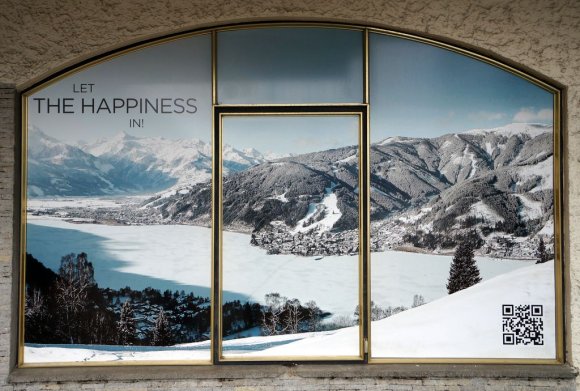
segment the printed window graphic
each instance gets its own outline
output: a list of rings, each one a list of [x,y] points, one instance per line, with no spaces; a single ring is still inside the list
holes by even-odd
[[[359,170],[361,119],[358,115],[292,115],[224,116],[221,122],[222,155],[232,148],[249,150],[258,145],[269,154],[271,159],[239,173],[224,176],[222,180],[223,250],[222,268],[223,290],[222,354],[224,358],[252,359],[258,357],[265,359],[324,357],[358,359],[361,355],[360,319],[354,315],[361,304],[359,207],[358,192],[360,185]],[[253,323],[234,317],[227,302],[229,295],[242,295],[241,301],[250,306]]]
[[[22,258],[23,270],[19,366],[218,364],[222,362],[472,362],[555,363],[562,360],[562,265],[561,252],[559,91],[533,78],[455,49],[379,30],[347,26],[274,24],[210,30],[185,35],[119,54],[24,93]]]

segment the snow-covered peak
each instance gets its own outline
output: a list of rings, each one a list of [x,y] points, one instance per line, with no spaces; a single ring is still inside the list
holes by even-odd
[[[242,150],[245,154],[250,156],[257,157],[262,155],[259,151],[254,148],[246,148]]]
[[[113,140],[134,140],[139,139],[139,137],[132,135],[125,131],[122,131],[118,133],[113,137]]]
[[[495,134],[507,136],[520,135],[527,135],[533,138],[545,133],[552,131],[553,127],[552,125],[540,124],[518,123],[514,123],[495,128],[487,129],[473,129],[462,133],[473,135],[478,135]]]
[[[235,148],[228,144],[224,144],[222,150],[222,157],[224,161],[228,161],[249,166],[251,166],[265,162],[266,160],[260,152],[253,148],[247,148],[241,151]]]
[[[376,145],[385,145],[397,142],[401,142],[406,141],[411,139],[407,137],[397,136],[390,136],[376,143]]]
[[[63,143],[55,138],[49,136],[42,131],[36,126],[32,125],[28,127],[28,151],[33,154],[37,154],[47,148],[51,148],[58,145]]]

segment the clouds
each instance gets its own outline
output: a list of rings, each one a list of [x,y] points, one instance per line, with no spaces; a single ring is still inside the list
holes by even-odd
[[[538,123],[551,124],[553,121],[553,108],[545,108],[537,109],[534,107],[523,107],[517,110],[511,119],[511,122],[518,123]],[[469,113],[467,117],[470,121],[488,122],[499,121],[503,123],[509,122],[510,115],[508,113],[499,111],[492,111],[480,110],[480,111]]]
[[[469,114],[469,120],[488,121],[494,121],[501,120],[507,117],[507,114],[502,112],[479,111],[474,113]]]
[[[514,115],[513,120],[515,122],[529,123],[534,122],[548,123],[552,123],[553,119],[553,112],[552,108],[545,108],[535,111],[534,108],[522,108]]]

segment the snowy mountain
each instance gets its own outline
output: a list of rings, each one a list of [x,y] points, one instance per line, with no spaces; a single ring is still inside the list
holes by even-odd
[[[358,225],[358,204],[356,190],[358,183],[356,166],[342,160],[356,154],[356,147],[347,147],[338,149],[284,158],[264,163],[225,177],[223,183],[224,212],[223,223],[238,230],[249,232],[271,227],[270,223],[280,221],[293,228],[300,222],[303,232],[310,226],[320,226],[319,222],[329,215],[334,215],[333,223],[324,227],[325,232],[334,229],[350,229]],[[150,200],[149,206],[156,206],[167,219],[184,223],[197,223],[206,224],[211,198],[211,183],[197,184],[187,194],[177,194],[166,199]],[[308,222],[303,218],[310,214],[313,220]]]
[[[502,249],[494,248],[491,242],[497,241],[491,233],[501,231],[503,236],[530,237],[540,232],[551,240],[550,217],[553,206],[552,174],[553,154],[551,126],[542,125],[514,124],[499,128],[444,135],[433,139],[393,137],[371,145],[371,215],[374,233],[385,233],[373,237],[372,250],[408,244],[432,250],[453,248],[461,237],[475,230],[480,239],[489,244],[487,252],[508,251],[514,243],[501,243]],[[336,233],[358,228],[358,158],[357,147],[353,146],[284,158],[255,166],[225,178],[223,185],[223,222],[228,229],[255,233],[257,242],[275,252],[269,245],[279,234]],[[156,206],[166,220],[184,223],[208,224],[211,191],[209,183],[197,185],[188,192],[162,200],[152,200],[150,206]],[[433,237],[430,244],[421,234],[435,231],[439,237]],[[514,256],[533,256],[530,249],[523,255],[521,247]],[[405,235],[413,230],[415,237]]]
[[[112,173],[114,166],[105,161],[83,151],[77,147],[65,144],[54,138],[48,136],[35,127],[30,127],[28,138],[28,191],[30,196],[58,195],[69,195],[80,194],[84,195],[107,194],[113,194],[122,190],[114,180]]]
[[[373,187],[398,199],[423,203],[424,199],[433,196],[454,185],[511,167],[530,167],[540,164],[542,169],[534,176],[530,170],[523,172],[520,181],[522,186],[529,180],[538,180],[542,181],[541,177],[551,180],[546,169],[549,164],[548,160],[552,155],[551,127],[540,125],[513,124],[501,128],[444,135],[434,139],[418,138],[389,138],[371,146],[371,169]],[[549,187],[547,183],[530,184],[531,187],[538,185],[544,188]],[[380,196],[376,200],[381,203]]]
[[[144,167],[146,171],[159,171],[177,180],[177,185],[189,185],[209,180],[211,178],[212,148],[210,144],[197,139],[183,140],[185,139],[173,140],[158,137],[152,138],[136,137],[123,132],[112,138],[98,141],[93,144],[88,144],[83,146],[84,151],[93,155],[105,158],[109,161],[119,164],[137,164]],[[225,175],[265,162],[266,160],[260,152],[254,149],[241,151],[225,144],[222,156]]]
[[[382,215],[373,228],[377,242],[373,244],[375,251],[406,242],[430,250],[448,250],[454,248],[458,237],[474,230],[484,242],[482,252],[505,256],[534,257],[531,247],[525,248],[527,238],[537,240],[536,234],[544,235],[551,242],[553,233],[551,216],[553,209],[553,151],[551,127],[543,125],[514,124],[499,128],[446,135],[433,139],[400,139],[376,144],[371,147],[375,153],[371,153],[372,183],[378,190],[390,185],[403,192],[407,207],[394,212],[382,201],[381,194],[372,193],[370,197],[384,208],[378,208]],[[495,232],[502,232],[501,237],[496,237]],[[403,236],[412,230],[411,236]],[[381,244],[379,237],[384,238]]]
[[[35,127],[31,127],[29,134],[29,195],[34,196],[87,196],[112,194],[157,192],[171,187],[180,188],[211,179],[212,155],[211,145],[200,140],[171,140],[159,137],[153,138],[138,137],[122,132],[111,138],[103,139],[91,144],[70,145],[48,136]],[[266,161],[265,157],[256,150],[245,152],[237,150],[229,146],[224,147],[224,174],[235,172]]]

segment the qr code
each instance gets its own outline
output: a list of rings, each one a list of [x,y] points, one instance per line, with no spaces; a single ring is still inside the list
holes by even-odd
[[[511,304],[502,306],[503,328],[503,345],[544,345],[543,326],[543,305],[516,305]]]

